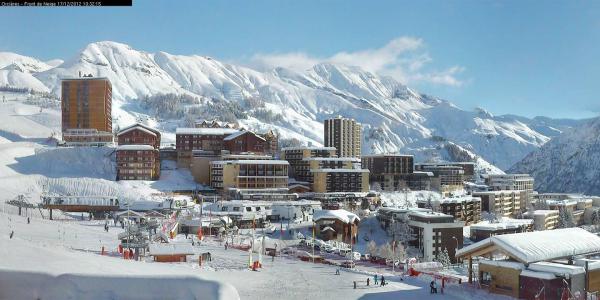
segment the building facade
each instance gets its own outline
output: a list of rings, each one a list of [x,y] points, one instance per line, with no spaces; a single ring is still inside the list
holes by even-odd
[[[210,162],[210,177],[211,187],[219,190],[224,191],[230,188],[245,189],[270,188],[288,188],[288,172],[289,162],[280,160],[232,160],[230,161],[214,161]]]
[[[517,217],[523,210],[526,193],[525,191],[517,190],[495,190],[497,191],[474,192],[471,194],[475,197],[481,198],[481,209],[486,212],[494,214],[498,217]]]
[[[280,159],[288,161],[289,164],[290,176],[298,181],[307,182],[310,180],[311,175],[306,167],[306,163],[303,159],[320,157],[323,158],[329,158],[336,157],[336,147],[318,147],[306,146],[304,147],[287,147],[282,149],[280,155]]]
[[[178,167],[189,168],[192,157],[192,151],[197,150],[214,151],[220,154],[220,151],[225,149],[224,142],[225,137],[240,131],[232,128],[176,128],[176,140],[177,162]]]
[[[318,193],[347,192],[369,192],[369,170],[363,169],[315,169],[310,171],[313,175],[313,181],[312,186],[313,192]]]
[[[266,153],[270,146],[267,142],[266,139],[261,136],[249,131],[240,131],[224,137],[224,149],[228,151],[233,154],[250,152],[255,153]]]
[[[414,157],[411,155],[385,154],[378,155],[365,155],[361,157],[362,168],[370,170],[370,179],[371,188],[376,190],[391,191],[397,191],[406,189],[413,190],[427,190],[431,188],[431,180],[434,174],[426,172],[414,172]]]
[[[110,143],[112,143],[112,86],[110,81],[106,78],[94,78],[86,77],[84,78],[63,79],[61,82],[61,115],[63,137],[63,141],[68,145],[82,146],[87,142],[93,143],[95,146],[100,142],[104,142],[110,133],[111,138]]]
[[[429,172],[433,174],[431,188],[440,192],[444,195],[450,194],[451,192],[461,190],[464,188],[464,183],[467,179],[463,166],[445,165],[423,164],[415,164],[415,170],[425,172]]]
[[[353,119],[348,118],[336,117],[338,118],[328,119],[324,121],[324,138],[326,147],[333,147],[338,150],[337,155],[340,157],[360,157],[361,153],[361,125]]]
[[[471,196],[462,196],[458,197],[453,197],[429,200],[421,199],[417,200],[417,206],[420,208],[429,208],[436,212],[440,212],[454,217],[454,219],[461,221],[468,225],[476,223],[481,220],[481,204],[482,200],[480,198]]]
[[[156,149],[160,148],[161,139],[161,135],[159,131],[147,126],[138,123],[124,128],[120,130],[117,134],[117,141],[119,145],[149,145]]]
[[[157,180],[160,176],[160,157],[159,150],[149,145],[119,145],[116,150],[117,176],[117,180]]]
[[[521,190],[526,192],[522,205],[521,209],[525,211],[531,202],[534,188],[534,178],[527,174],[498,174],[490,175],[492,174],[485,176],[485,183],[489,188],[491,190]]]

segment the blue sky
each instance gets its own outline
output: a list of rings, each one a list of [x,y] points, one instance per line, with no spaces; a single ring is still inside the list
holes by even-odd
[[[91,42],[103,40],[119,41],[148,52],[163,51],[175,54],[203,54],[227,61],[262,67],[278,64],[294,68],[304,68],[314,62],[327,61],[355,64],[371,71],[395,77],[420,91],[447,99],[466,109],[480,106],[495,114],[542,115],[554,117],[577,118],[597,116],[600,111],[600,91],[597,87],[600,70],[600,2],[572,1],[289,1],[276,0],[270,1],[198,1],[134,0],[134,6],[125,8],[0,8],[0,51],[10,51],[43,59],[68,58]]]

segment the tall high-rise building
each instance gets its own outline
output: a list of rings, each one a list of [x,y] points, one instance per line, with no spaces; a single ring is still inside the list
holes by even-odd
[[[354,119],[346,118],[342,118],[341,116],[333,119],[328,119],[324,121],[324,138],[326,147],[335,147],[337,150],[338,157],[360,157],[361,153],[361,124],[356,122]]]
[[[111,109],[112,97],[112,86],[110,81],[106,78],[81,77],[83,78],[65,79],[62,80],[61,108],[62,110],[62,127],[63,139],[67,144],[79,146],[84,145],[101,145],[113,142]]]

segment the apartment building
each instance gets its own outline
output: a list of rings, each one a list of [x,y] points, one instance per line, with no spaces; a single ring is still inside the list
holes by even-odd
[[[426,172],[414,172],[414,157],[411,155],[389,154],[381,154],[379,155],[365,155],[361,157],[362,168],[370,170],[370,183],[372,187],[379,188],[384,191],[396,191],[405,189],[416,190],[425,190],[431,188],[431,180],[434,174]]]
[[[360,157],[361,153],[361,124],[356,122],[354,119],[340,117],[324,120],[324,139],[326,147],[333,147],[338,150],[337,155],[340,157]]]
[[[81,77],[61,80],[61,114],[63,141],[70,146],[101,146],[113,143],[112,126],[112,86],[110,81],[106,78]]]
[[[134,124],[120,130],[117,135],[117,139],[119,146],[116,150],[117,164],[117,180],[127,179],[130,180],[157,180],[160,176],[161,163],[159,150],[161,139],[161,135],[159,131],[141,124]]]
[[[529,219],[533,219],[534,227],[536,231],[551,230],[557,228],[559,220],[559,210],[536,210],[534,211],[529,211],[524,213],[522,217]]]
[[[225,191],[230,188],[246,189],[269,188],[288,188],[288,172],[289,162],[282,160],[231,160],[229,161],[214,161],[210,162],[210,177],[211,187],[221,191]]]
[[[233,154],[250,152],[255,153],[264,153],[271,150],[265,138],[253,132],[244,130],[229,135],[223,138],[224,143],[224,149],[228,151]]]
[[[462,176],[463,181],[475,182],[475,163],[471,162],[439,162],[437,163],[419,163],[415,168],[421,171],[433,168],[453,167],[457,167],[463,169]]]
[[[524,200],[521,209],[526,209],[530,203],[531,203],[534,185],[534,178],[527,174],[492,174],[485,176],[485,183],[489,188],[491,190],[521,190],[526,192]]]
[[[463,166],[443,165],[421,164],[415,164],[415,171],[429,172],[433,174],[431,185],[432,189],[440,192],[444,195],[448,195],[455,191],[463,190],[464,186],[464,181],[466,181],[465,172]]]
[[[213,151],[218,152],[224,149],[224,138],[232,134],[237,133],[240,131],[232,128],[176,128],[176,139],[177,163],[178,167],[189,168],[192,158],[192,151],[197,150]]]
[[[395,222],[406,222],[411,229],[414,239],[408,243],[419,250],[424,261],[434,261],[438,254],[447,249],[450,258],[452,262],[456,262],[455,258],[455,254],[457,250],[463,247],[463,230],[464,222],[454,220],[453,216],[437,212],[434,212],[429,209],[419,208],[404,209],[383,207],[378,210],[377,214],[377,218],[384,229],[389,229]]]
[[[498,217],[516,217],[521,212],[525,210],[524,200],[527,192],[519,190],[499,190],[495,191],[473,192],[471,196],[481,198],[481,209],[486,212],[495,214]]]
[[[311,172],[313,177],[312,182],[312,188],[313,192],[318,193],[349,192],[369,192],[369,170],[365,169],[314,169],[309,172]]]
[[[251,153],[244,153],[232,154],[227,151],[215,152],[216,151],[194,150],[192,153],[192,160],[190,166],[190,170],[194,178],[195,182],[205,185],[210,186],[210,163],[213,161],[246,160],[270,160],[273,158],[269,155]]]
[[[119,145],[116,150],[117,180],[158,180],[160,176],[160,157],[159,150],[149,145]]]
[[[432,200],[421,199],[417,200],[417,206],[420,208],[426,208],[431,209],[436,212],[440,212],[452,216],[457,220],[462,221],[467,225],[479,222],[481,219],[481,198],[465,195],[464,196],[450,197],[439,199],[430,199]]]
[[[324,147],[302,146],[300,147],[286,147],[281,150],[280,159],[288,161],[290,166],[290,176],[298,181],[307,182],[311,179],[311,175],[304,159],[321,157],[319,158],[331,158],[336,157],[336,147]]]

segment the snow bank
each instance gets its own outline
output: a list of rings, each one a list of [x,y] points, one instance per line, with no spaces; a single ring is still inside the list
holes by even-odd
[[[229,286],[191,276],[175,276],[171,275],[163,276],[135,276],[67,274],[55,275],[40,273],[18,271],[0,270],[0,298],[7,299],[149,299],[240,299],[235,288]]]

